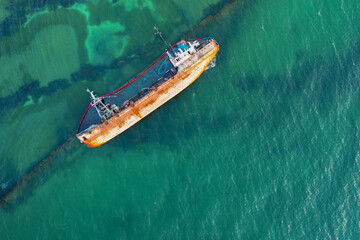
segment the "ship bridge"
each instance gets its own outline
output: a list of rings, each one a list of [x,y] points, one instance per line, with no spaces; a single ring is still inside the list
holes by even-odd
[[[177,43],[175,49],[174,47],[171,51],[167,51],[167,54],[172,64],[176,67],[178,67],[195,53],[200,46],[200,42],[198,40],[192,41],[187,41],[183,40],[178,43]]]

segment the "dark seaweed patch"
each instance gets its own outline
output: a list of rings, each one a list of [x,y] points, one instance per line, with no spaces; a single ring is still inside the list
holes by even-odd
[[[21,27],[26,21],[26,14],[33,12],[38,9],[43,9],[41,8],[47,7],[52,10],[56,10],[60,6],[67,8],[73,5],[77,0],[28,0],[26,1],[11,1],[6,7],[10,15],[3,20],[0,24],[0,38],[7,36],[11,36],[19,31]]]
[[[203,15],[205,18],[210,16],[214,16],[220,13],[221,11],[227,4],[231,4],[237,1],[238,0],[223,0],[213,4],[209,4],[209,6],[203,10]]]
[[[19,107],[29,100],[29,97],[36,101],[42,96],[47,95],[51,95],[56,91],[60,89],[64,89],[70,86],[70,85],[67,79],[56,79],[48,84],[48,86],[44,87],[40,87],[40,84],[38,80],[34,80],[29,83],[24,85],[11,95],[4,97],[0,97],[0,104],[4,107],[0,109],[0,112],[6,109]]]
[[[6,109],[19,107],[25,103],[30,97],[36,101],[43,96],[47,96],[52,94],[58,90],[63,90],[71,86],[71,83],[75,83],[79,81],[94,81],[98,80],[103,77],[108,70],[113,69],[119,68],[119,66],[127,62],[132,61],[136,61],[139,57],[133,56],[131,57],[122,57],[115,59],[113,63],[109,66],[101,65],[96,65],[86,64],[82,66],[80,70],[71,74],[70,80],[64,79],[57,79],[51,82],[45,87],[40,87],[40,81],[33,79],[26,79],[26,82],[31,82],[20,87],[17,91],[12,94],[5,97],[0,97],[0,103],[4,108],[0,108],[0,112]],[[30,78],[29,76],[26,77]]]
[[[74,82],[85,80],[89,80],[94,81],[96,80],[105,74],[105,71],[109,68],[105,66],[94,66],[89,64],[85,64],[78,72],[71,74],[71,81]]]

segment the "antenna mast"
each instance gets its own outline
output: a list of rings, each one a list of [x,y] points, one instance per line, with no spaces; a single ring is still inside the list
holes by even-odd
[[[88,88],[87,91],[90,94],[91,104],[96,110],[99,116],[102,120],[104,120],[111,116],[112,112],[110,111],[113,109],[109,109],[109,108],[102,99],[93,94],[93,91],[90,91]]]
[[[169,50],[171,49],[171,45],[164,39],[161,32],[159,32],[159,30],[157,26],[155,24],[154,28],[156,32],[155,35],[159,35],[159,36],[162,40],[168,49]]]

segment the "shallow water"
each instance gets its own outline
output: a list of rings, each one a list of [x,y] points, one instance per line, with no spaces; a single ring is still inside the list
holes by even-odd
[[[221,1],[217,0],[185,1],[110,1],[103,0],[43,2],[29,0],[5,1],[0,2],[0,98],[1,105],[0,132],[0,192],[4,193],[33,166],[53,152],[52,163],[32,180],[9,209],[0,211],[0,239],[291,239],[356,239],[360,238],[359,219],[359,128],[360,28],[360,3],[356,1],[274,1]],[[163,54],[164,46],[153,34],[154,24],[158,25],[171,44],[184,37],[214,37],[220,46],[216,67],[206,72],[185,91],[128,131],[99,148],[91,149],[72,140],[68,148],[52,152],[72,136],[89,102],[87,87],[102,95],[124,84]]]

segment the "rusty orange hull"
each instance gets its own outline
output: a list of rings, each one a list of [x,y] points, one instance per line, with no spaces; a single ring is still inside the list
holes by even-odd
[[[90,131],[77,134],[78,139],[90,147],[97,147],[105,143],[123,132],[135,124],[178,94],[196,80],[201,75],[212,60],[216,55],[219,49],[218,45],[213,39],[212,41],[211,50],[206,54],[191,65],[157,88],[157,90],[150,93],[138,101],[132,106],[120,112]]]

